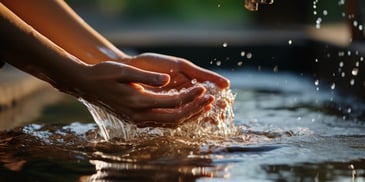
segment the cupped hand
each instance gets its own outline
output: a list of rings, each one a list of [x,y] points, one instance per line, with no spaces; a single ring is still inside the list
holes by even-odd
[[[202,82],[209,81],[216,84],[219,88],[224,89],[229,88],[230,84],[229,80],[220,75],[216,73],[202,68],[197,66],[189,61],[185,59],[171,56],[162,55],[158,54],[146,53],[133,57],[127,58],[124,62],[129,65],[145,70],[161,73],[164,73],[170,75],[170,82],[162,88],[157,88],[160,90],[167,90],[174,89],[189,88],[193,86],[195,81],[198,82]],[[156,88],[152,88],[152,90],[156,90]]]
[[[176,93],[156,92],[145,89],[145,87],[154,88],[163,88],[167,85],[173,87],[169,75],[152,71],[162,71],[157,69],[148,71],[128,65],[120,63],[107,61],[91,66],[87,66],[87,68],[78,79],[77,85],[78,89],[75,95],[104,108],[115,114],[119,118],[133,123],[140,127],[152,126],[159,127],[169,127],[173,128],[179,126],[190,118],[195,116],[210,109],[212,103],[214,99],[212,96],[205,94],[205,88],[200,86],[191,87],[185,91]],[[172,74],[174,80],[180,81],[182,75],[177,74]],[[177,71],[179,69],[168,66]],[[162,65],[156,65],[157,68]]]

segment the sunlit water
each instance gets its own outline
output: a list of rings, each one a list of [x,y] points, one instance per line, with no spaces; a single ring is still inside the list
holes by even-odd
[[[234,116],[233,110],[232,108],[235,95],[228,89],[220,90],[215,84],[208,82],[200,83],[196,83],[196,80],[192,80],[194,85],[204,86],[207,89],[206,94],[213,95],[215,99],[210,110],[200,115],[189,120],[183,125],[175,129],[152,127],[139,128],[126,118],[118,118],[106,110],[99,107],[82,99],[79,100],[88,108],[98,126],[99,126],[101,135],[107,140],[115,138],[126,140],[137,139],[144,136],[148,137],[153,136],[183,136],[188,138],[221,136],[219,137],[228,137],[232,135],[235,135],[236,129],[233,122]],[[187,91],[186,89],[182,89],[179,91],[173,90],[169,91],[169,94],[175,94]]]
[[[232,81],[232,92],[237,95],[233,109],[234,113],[235,134],[230,136],[218,135],[191,136],[175,135],[144,135],[126,139],[111,139],[105,141],[96,123],[82,123],[78,121],[60,124],[49,124],[45,121],[32,124],[9,131],[3,131],[0,135],[0,172],[1,180],[10,181],[22,180],[35,181],[96,181],[100,180],[111,181],[246,181],[365,181],[365,141],[364,104],[350,96],[336,95],[336,89],[331,89],[331,85],[323,82],[317,84],[315,79],[284,73],[244,72],[236,73],[222,73]]]

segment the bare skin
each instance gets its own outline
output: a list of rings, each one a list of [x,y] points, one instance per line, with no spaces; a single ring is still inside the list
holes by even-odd
[[[196,79],[200,81],[210,81],[216,83],[221,89],[229,88],[229,81],[220,75],[201,68],[184,59],[169,56],[153,54],[144,54],[132,57],[125,54],[84,22],[62,1],[38,0],[42,2],[37,3],[27,0],[16,1],[10,0],[0,0],[0,40],[7,43],[0,45],[0,59],[9,63],[20,69],[48,82],[60,90],[76,97],[81,97],[112,112],[117,116],[128,119],[141,127],[150,126],[177,127],[188,119],[208,110],[214,98],[210,95],[205,95],[205,88],[191,85],[191,80]],[[164,94],[160,92],[188,87],[187,91],[172,95]]]

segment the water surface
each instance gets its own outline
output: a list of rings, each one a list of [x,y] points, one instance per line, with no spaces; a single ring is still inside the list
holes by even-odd
[[[76,100],[66,97],[57,104],[46,107],[41,116],[30,123],[10,130],[0,132],[0,175],[2,181],[143,181],[358,181],[365,181],[365,141],[364,104],[349,95],[339,95],[325,83],[317,84],[314,79],[287,73],[245,72],[221,72],[231,79],[233,91],[237,95],[234,106],[235,122],[238,131],[235,135],[227,137],[217,136],[211,137],[157,136],[143,137],[126,141],[118,139],[106,141],[99,135],[99,129],[85,110],[84,106]]]

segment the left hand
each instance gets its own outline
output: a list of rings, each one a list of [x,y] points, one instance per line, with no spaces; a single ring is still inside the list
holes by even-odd
[[[165,73],[170,75],[170,82],[166,86],[158,88],[149,88],[155,91],[158,91],[162,89],[162,91],[167,91],[171,89],[175,89],[178,90],[184,88],[189,88],[193,86],[192,80],[196,79],[197,82],[201,82],[209,81],[217,85],[220,89],[224,89],[229,88],[230,84],[229,80],[218,74],[208,70],[202,68],[195,65],[189,61],[181,58],[176,57],[157,54],[146,53],[133,57],[128,58],[123,62],[141,69],[161,73]]]

